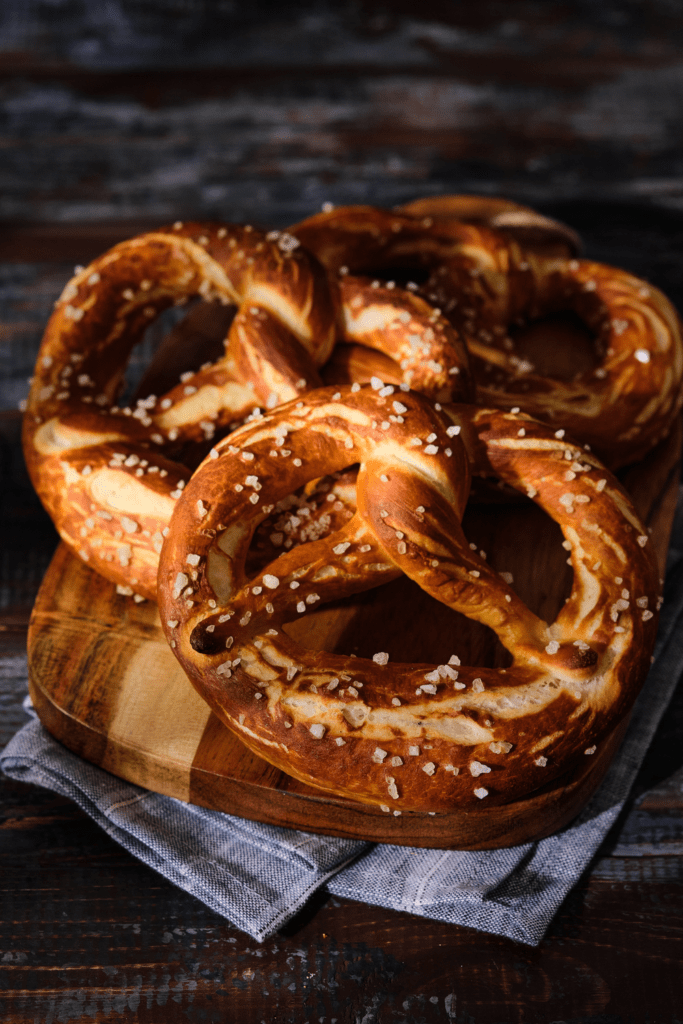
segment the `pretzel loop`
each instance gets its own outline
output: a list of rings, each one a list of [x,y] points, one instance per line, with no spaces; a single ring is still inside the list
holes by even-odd
[[[432,810],[513,800],[552,780],[593,750],[626,714],[640,685],[654,640],[658,585],[655,561],[642,526],[622,489],[598,461],[528,416],[464,406],[450,407],[450,428],[417,394],[402,395],[403,422],[381,430],[393,393],[326,388],[238,430],[200,468],[179,500],[160,564],[160,612],[168,638],[189,677],[220,718],[260,755],[298,778],[336,794],[404,809]],[[454,656],[448,665],[391,665],[385,653],[370,661],[303,649],[284,632],[282,625],[320,601],[331,600],[390,578],[402,570],[437,600],[493,628],[514,657],[507,670],[464,667]],[[470,477],[461,438],[477,471],[495,473],[532,496],[562,526],[576,575],[571,595],[554,623],[545,623],[527,609],[507,583],[467,544],[459,523]],[[247,580],[244,559],[255,525],[273,512],[273,504],[308,479],[340,468],[350,459],[359,460],[357,513],[342,530],[289,551]],[[275,455],[274,440],[284,435],[288,454]]]

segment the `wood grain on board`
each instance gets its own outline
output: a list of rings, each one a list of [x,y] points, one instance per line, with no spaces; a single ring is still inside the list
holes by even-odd
[[[291,778],[250,752],[212,713],[188,681],[162,635],[155,606],[116,595],[114,586],[96,575],[62,546],[57,552],[38,595],[29,630],[30,693],[45,726],[68,747],[95,764],[138,785],[188,801],[265,822],[327,834],[432,848],[488,848],[525,842],[551,834],[574,817],[597,786],[609,764],[627,724],[624,720],[580,775],[565,776],[505,808],[467,812],[386,814],[380,808],[326,795]],[[389,650],[393,661],[444,662],[455,646],[464,664],[504,666],[510,657],[490,631],[433,601],[406,577],[371,591],[318,609],[287,628],[303,646],[370,657],[376,649]],[[518,594],[542,617],[552,622],[572,583],[558,526],[530,501],[470,505],[465,520],[466,535],[486,551],[489,562],[500,571],[512,572]],[[653,456],[624,474],[663,566],[677,490],[681,432],[679,425]]]

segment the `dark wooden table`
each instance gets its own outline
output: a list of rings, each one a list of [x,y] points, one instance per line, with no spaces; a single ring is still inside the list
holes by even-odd
[[[143,226],[195,215],[281,226],[313,211],[324,201],[391,203],[452,190],[506,195],[560,217],[582,232],[589,256],[627,267],[655,282],[683,307],[683,4],[666,0],[604,0],[600,3],[400,2],[302,0],[297,4],[123,0],[112,4],[7,0],[0,9],[0,400],[0,656],[22,656],[30,605],[57,539],[22,470],[17,409],[46,318],[72,267]],[[274,939],[259,945],[130,857],[68,800],[4,779],[0,783],[0,1018],[7,1023],[96,1021],[387,1024],[590,1024],[672,1024],[683,1019],[683,692],[680,687],[639,775],[630,804],[538,948],[321,895]],[[19,687],[0,677],[1,743],[24,721]]]

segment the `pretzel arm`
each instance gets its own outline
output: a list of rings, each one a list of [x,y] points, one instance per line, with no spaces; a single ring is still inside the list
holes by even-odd
[[[349,342],[349,343],[337,345],[329,361],[321,371],[325,384],[341,384],[345,385],[353,383],[369,384],[374,376],[387,384],[399,386],[403,381],[403,372],[394,360],[374,349]]]
[[[49,502],[61,536],[91,567],[116,583],[121,592],[153,599],[156,595],[156,576],[160,551],[176,501],[188,477],[187,469],[155,452],[147,451],[141,458],[139,445],[113,438],[93,445],[76,447],[48,456],[43,446],[43,466],[40,481],[45,503]]]
[[[396,564],[427,593],[454,610],[493,629],[506,647],[520,658],[520,644],[533,638],[533,654],[546,643],[547,625],[534,615],[492,567],[470,548],[455,510],[433,489],[416,489],[416,477],[398,460],[384,463],[384,473],[372,473],[370,464],[359,473],[357,488],[358,509]]]
[[[182,374],[182,382],[155,400],[151,417],[158,429],[173,442],[211,440],[217,430],[239,423],[258,407],[270,408],[291,400],[311,387],[319,386],[320,379],[313,359],[282,322],[262,306],[253,305],[241,309],[234,318],[227,337],[225,355],[213,364],[194,373]]]
[[[259,305],[251,305],[242,309],[233,322],[227,344],[227,355],[234,373],[242,380],[252,383],[253,389],[259,404],[268,409],[296,398],[305,391],[320,386],[321,382],[314,358],[269,311]]]

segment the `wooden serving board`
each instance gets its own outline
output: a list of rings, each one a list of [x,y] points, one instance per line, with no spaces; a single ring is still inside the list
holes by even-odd
[[[376,807],[328,796],[287,776],[253,754],[217,719],[190,684],[164,640],[155,606],[116,595],[114,586],[92,572],[62,545],[55,555],[38,596],[28,633],[30,693],[40,718],[52,734],[73,751],[105,769],[140,786],[190,802],[263,822],[326,834],[423,847],[475,849],[509,845],[547,836],[574,818],[603,777],[628,723],[622,722],[596,757],[588,759],[582,775],[560,779],[505,809],[430,814],[406,812],[397,817]],[[287,629],[303,645],[370,657],[377,650],[390,651],[391,660],[444,662],[456,648],[464,663],[503,667],[510,658],[490,631],[435,602],[406,578],[311,613]],[[572,586],[559,528],[531,502],[470,504],[465,520],[466,536],[485,551],[497,570],[513,572],[515,590],[539,614],[551,621]],[[662,567],[665,559],[677,495],[681,442],[680,425],[649,459],[621,475],[649,529]]]

